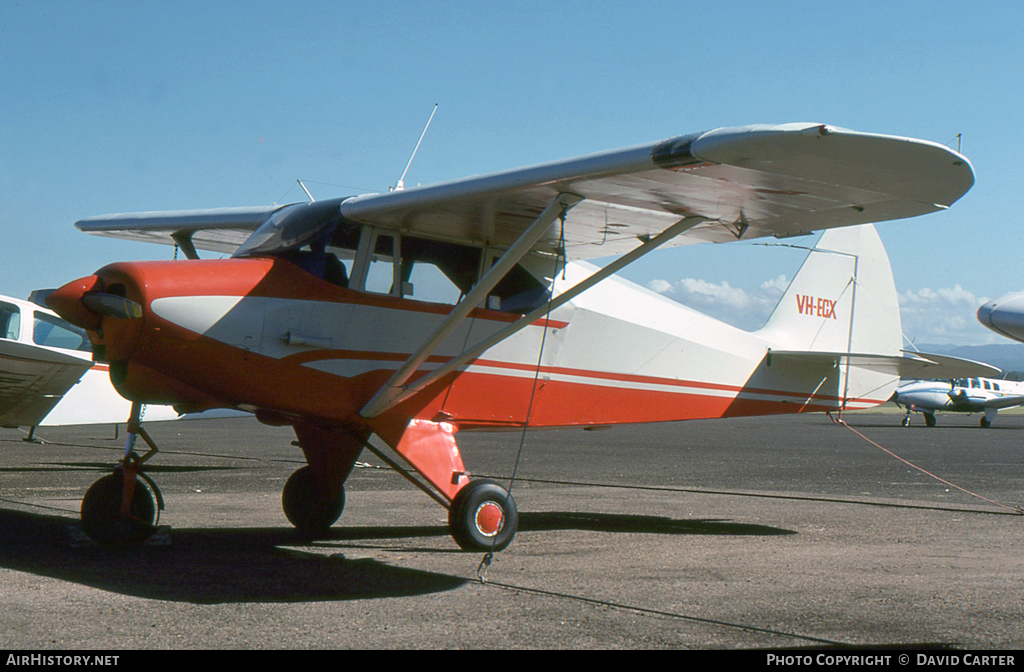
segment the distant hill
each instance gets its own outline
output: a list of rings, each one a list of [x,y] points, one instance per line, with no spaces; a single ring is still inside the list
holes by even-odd
[[[924,353],[930,352],[964,358],[989,364],[1001,368],[1009,379],[1024,380],[1024,343],[1003,343],[974,346],[937,345],[921,344],[916,345],[917,349]]]

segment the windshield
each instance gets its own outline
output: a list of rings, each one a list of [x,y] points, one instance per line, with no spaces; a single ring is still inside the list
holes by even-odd
[[[245,241],[232,256],[236,258],[255,255],[272,254],[296,250],[306,245],[326,240],[331,234],[340,219],[340,203],[345,199],[333,199],[305,204],[295,204],[284,206],[278,210]]]

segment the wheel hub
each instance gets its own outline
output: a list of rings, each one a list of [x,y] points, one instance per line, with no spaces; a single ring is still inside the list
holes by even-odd
[[[492,537],[498,534],[502,530],[504,519],[504,513],[502,508],[496,503],[492,501],[488,501],[481,504],[477,509],[475,515],[475,520],[476,526],[480,533],[488,537]]]

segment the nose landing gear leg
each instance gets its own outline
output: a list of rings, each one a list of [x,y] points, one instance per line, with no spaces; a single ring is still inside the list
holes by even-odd
[[[142,472],[143,465],[151,457],[158,452],[158,448],[141,425],[142,405],[134,401],[127,427],[127,437],[124,456],[112,473],[96,481],[87,491],[81,506],[81,518],[84,531],[97,542],[107,545],[135,545],[143,543],[155,532],[158,511],[164,508],[162,497],[154,482]],[[151,450],[140,456],[135,451],[136,440],[140,435]]]

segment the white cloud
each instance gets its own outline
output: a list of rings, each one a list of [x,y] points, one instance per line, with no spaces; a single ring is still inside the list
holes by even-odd
[[[781,276],[763,283],[757,290],[749,291],[730,285],[728,281],[715,283],[693,278],[684,278],[674,283],[661,279],[652,280],[647,284],[647,288],[664,295],[710,316],[742,329],[753,330],[761,328],[789,283],[785,276]]]
[[[981,325],[976,318],[977,307],[991,299],[979,296],[957,284],[951,288],[908,290],[898,294],[904,336],[919,344],[977,345],[1007,342],[1003,338]],[[716,283],[694,278],[683,278],[673,283],[662,279],[653,280],[646,284],[648,288],[717,319],[746,330],[755,330],[762,327],[790,282],[784,275],[762,283],[755,291],[731,286],[728,281]]]
[[[655,279],[648,283],[648,289],[663,294],[670,292],[672,288],[671,283],[660,279]]]
[[[976,345],[1006,341],[979,323],[976,316],[978,307],[988,301],[989,297],[981,297],[957,284],[952,288],[909,290],[898,294],[904,335],[917,343]]]

